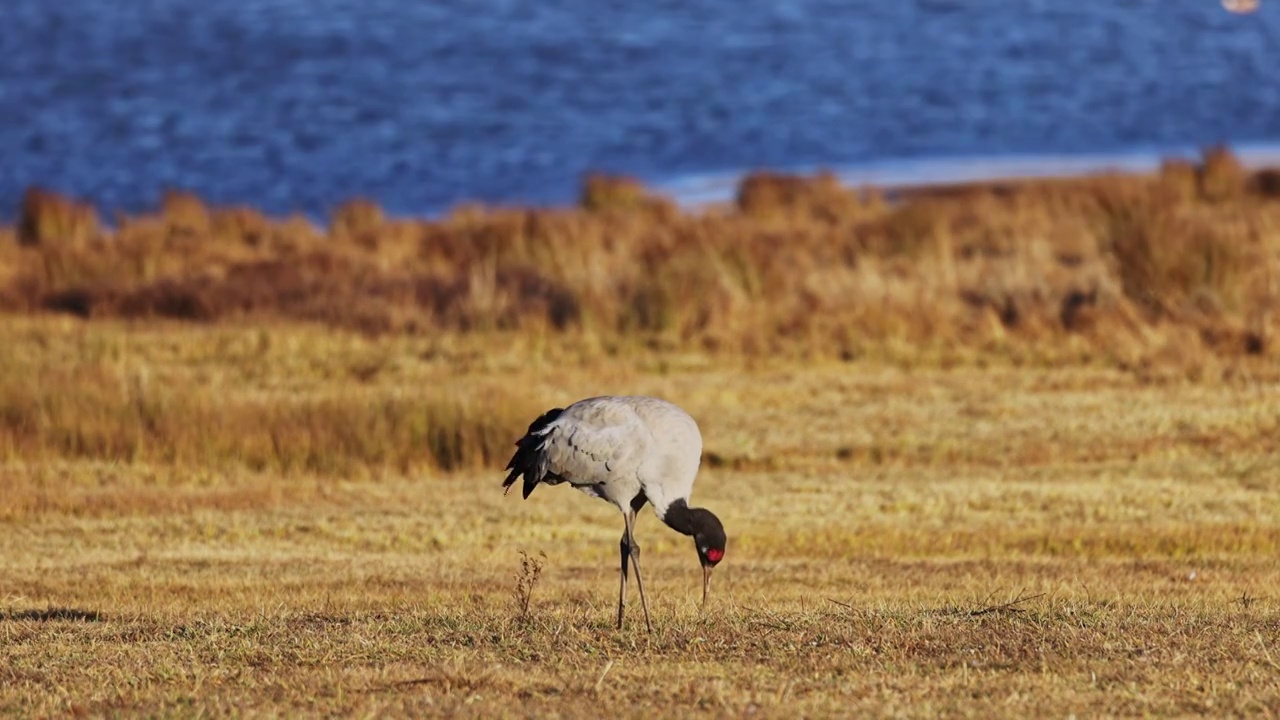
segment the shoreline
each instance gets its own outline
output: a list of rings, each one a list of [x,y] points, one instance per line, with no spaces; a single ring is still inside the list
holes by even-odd
[[[1116,173],[1144,176],[1158,174],[1162,163],[1173,160],[1197,162],[1206,147],[1189,146],[1137,147],[1129,150],[1077,153],[1033,153],[932,155],[847,163],[773,165],[661,175],[646,175],[608,169],[585,170],[578,178],[577,191],[559,200],[541,201],[525,198],[490,201],[475,198],[460,200],[444,207],[405,212],[373,197],[357,193],[331,202],[323,214],[299,210],[276,213],[263,210],[251,201],[211,202],[200,189],[176,186],[158,192],[152,206],[134,211],[101,205],[95,198],[69,191],[59,184],[27,183],[93,207],[103,229],[115,230],[113,219],[118,216],[135,217],[160,209],[166,191],[196,196],[211,207],[250,209],[272,219],[301,218],[323,228],[343,206],[356,201],[377,203],[386,219],[407,222],[439,222],[463,207],[497,212],[511,210],[553,211],[579,208],[582,182],[591,175],[625,178],[641,184],[649,195],[667,199],[683,212],[693,212],[733,203],[741,183],[754,175],[813,177],[827,172],[848,189],[874,189],[890,194],[909,194],[992,184],[1030,181],[1075,180]],[[1216,144],[1229,150],[1245,170],[1280,169],[1280,141]],[[0,227],[12,227],[20,221],[20,198],[10,198],[0,210]]]
[[[644,178],[646,185],[653,193],[671,198],[683,209],[690,210],[732,201],[737,188],[746,177],[759,172],[811,176],[821,172],[830,172],[844,185],[851,188],[869,187],[891,192],[953,187],[975,184],[1043,180],[1068,180],[1103,174],[1120,173],[1144,175],[1157,173],[1162,163],[1171,160],[1197,161],[1202,149],[1195,146],[1138,148],[1126,151],[1078,153],[1022,153],[987,155],[955,155],[893,158],[868,162],[830,165],[799,165],[692,173],[665,180]],[[1246,169],[1253,171],[1280,166],[1280,142],[1224,143]]]

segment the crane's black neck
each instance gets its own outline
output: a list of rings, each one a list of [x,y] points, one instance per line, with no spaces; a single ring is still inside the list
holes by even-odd
[[[707,529],[710,523],[708,516],[713,519],[714,515],[702,508],[690,508],[684,499],[677,499],[668,506],[662,517],[663,521],[674,530],[688,536],[695,536]]]
[[[679,499],[668,506],[662,516],[663,521],[671,528],[694,539],[700,561],[705,570],[709,572],[723,558],[727,538],[722,524],[715,514],[704,508],[690,508],[684,499]]]

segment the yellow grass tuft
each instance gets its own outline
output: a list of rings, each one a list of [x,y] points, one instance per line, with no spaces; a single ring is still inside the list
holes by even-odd
[[[365,199],[354,199],[344,203],[335,210],[330,221],[329,236],[335,239],[352,239],[366,244],[371,243],[376,245],[378,236],[386,221],[382,208],[372,201]]]
[[[192,192],[169,190],[162,196],[161,213],[171,235],[196,238],[207,238],[212,230],[212,217],[209,209],[201,199]]]
[[[76,245],[84,243],[96,236],[98,232],[98,220],[96,211],[89,205],[41,188],[31,187],[25,193],[20,204],[17,234],[18,241],[29,246],[58,245]]]
[[[784,217],[805,221],[832,222],[847,216],[856,217],[864,213],[865,205],[880,208],[878,196],[871,195],[864,199],[857,191],[842,186],[834,175],[825,171],[812,177],[772,172],[756,172],[745,177],[739,186],[736,198],[737,207],[744,215],[761,219]]]
[[[1201,195],[1206,201],[1215,202],[1238,200],[1246,193],[1249,180],[1248,174],[1241,163],[1227,147],[1215,146],[1205,150],[1199,172],[1199,179]]]
[[[659,226],[668,224],[679,216],[679,209],[670,199],[654,195],[638,180],[624,176],[593,172],[583,177],[578,206],[583,213],[610,223],[626,220],[632,223],[651,223]]]

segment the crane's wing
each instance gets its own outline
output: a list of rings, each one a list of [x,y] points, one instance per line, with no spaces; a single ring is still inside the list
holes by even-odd
[[[613,398],[594,398],[576,403],[565,409],[554,409],[545,413],[531,424],[525,436],[517,442],[518,448],[505,469],[510,471],[503,484],[508,492],[518,475],[524,478],[523,495],[526,499],[538,483],[558,484],[566,481],[576,486],[604,484],[616,473],[634,473],[652,441],[652,432],[630,406]]]

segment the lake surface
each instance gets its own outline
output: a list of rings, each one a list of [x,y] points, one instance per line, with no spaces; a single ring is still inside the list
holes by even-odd
[[[1010,163],[1039,166],[1115,156],[1148,163],[1156,153],[1224,142],[1280,147],[1280,0],[1263,0],[1255,15],[1232,16],[1215,0],[1144,0],[1070,3],[1063,0],[737,0],[731,3],[595,0],[129,0],[5,0],[0,35],[0,213],[10,217],[24,187],[37,183],[90,198],[106,210],[150,208],[164,187],[189,188],[214,201],[322,216],[336,203],[356,195],[374,198],[397,214],[425,215],[465,200],[512,203],[562,202],[574,197],[581,173],[591,168],[630,173],[690,197],[724,186],[745,169],[831,167],[929,178],[959,166],[961,175]]]

